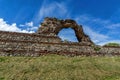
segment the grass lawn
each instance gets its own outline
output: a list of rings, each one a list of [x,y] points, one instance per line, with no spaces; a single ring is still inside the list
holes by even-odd
[[[0,57],[0,80],[120,80],[120,57],[105,57],[107,56],[101,57],[80,57],[82,56],[71,57],[56,55],[46,55],[48,56],[32,57]]]

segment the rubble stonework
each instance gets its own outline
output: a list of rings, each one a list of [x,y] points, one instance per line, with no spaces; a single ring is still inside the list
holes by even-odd
[[[55,18],[45,18],[44,22],[40,24],[42,25],[41,26],[36,33],[29,33],[31,34],[26,33],[8,32],[4,31],[0,31],[0,55],[3,56],[37,56],[49,54],[70,55],[68,56],[83,55],[89,56],[92,55],[120,55],[120,47],[106,47],[96,46],[84,32],[82,26],[77,24],[74,20],[67,19],[65,20],[59,20]],[[69,27],[73,29],[75,32],[77,38],[79,42],[65,42],[61,40],[58,36],[59,31],[63,29],[64,28],[69,28]]]
[[[82,25],[78,25],[74,20],[68,19],[64,20],[60,20],[56,18],[47,18],[49,17],[45,18],[44,22],[40,24],[42,25],[41,26],[37,32],[39,34],[45,34],[58,35],[58,34],[60,31],[61,30],[64,28],[72,28],[74,31],[77,38],[79,42],[90,42],[92,45],[93,43],[90,39],[88,35],[85,34],[83,30]]]

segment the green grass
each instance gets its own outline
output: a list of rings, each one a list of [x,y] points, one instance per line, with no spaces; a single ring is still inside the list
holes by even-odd
[[[82,57],[78,56],[74,57],[61,56],[57,55],[46,55],[48,56],[32,57],[0,57],[0,80],[120,80],[120,57]]]

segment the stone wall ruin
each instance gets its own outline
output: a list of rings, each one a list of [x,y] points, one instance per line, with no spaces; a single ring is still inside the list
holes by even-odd
[[[79,25],[73,20],[68,19],[64,20],[60,20],[56,18],[45,18],[45,19],[41,25],[41,26],[36,33],[32,33],[30,34],[26,33],[8,32],[4,31],[0,31],[0,56],[37,56],[49,54],[69,55],[71,56],[80,55],[84,55],[88,56],[93,55],[120,55],[120,47],[106,47],[96,46],[91,40],[88,35],[85,34],[81,25]],[[77,38],[79,42],[64,42],[59,38],[58,34],[61,29],[65,28],[69,28],[69,27],[73,29],[75,32]]]
[[[93,43],[89,37],[89,36],[85,34],[83,30],[82,25],[78,25],[74,20],[68,19],[64,20],[60,20],[56,18],[45,18],[44,22],[40,24],[42,25],[41,26],[37,32],[39,34],[45,34],[58,35],[58,34],[60,31],[61,30],[64,28],[72,28],[74,31],[77,38],[79,42],[88,42],[92,44],[93,44]]]

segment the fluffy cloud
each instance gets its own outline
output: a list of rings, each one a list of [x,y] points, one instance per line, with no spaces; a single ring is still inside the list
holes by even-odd
[[[33,22],[32,21],[27,23],[26,22],[26,26],[34,27],[33,26]]]
[[[18,32],[29,33],[33,33],[34,31],[23,30],[17,27],[16,23],[9,24],[5,21],[3,20],[5,19],[0,18],[0,30],[5,31]]]
[[[33,25],[35,24],[31,21],[32,22],[28,22],[24,24],[21,24],[18,26],[22,27],[26,27],[26,30],[31,31],[35,31],[39,28],[38,27]]]
[[[26,26],[33,27],[33,22],[31,21],[32,22],[28,22],[24,24],[20,24],[21,27]]]

